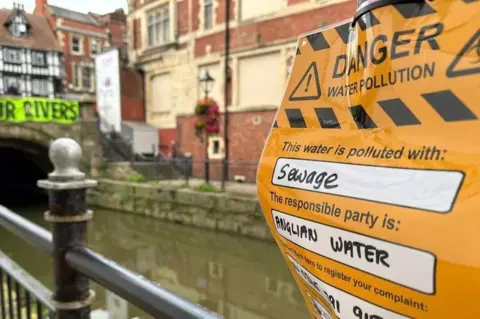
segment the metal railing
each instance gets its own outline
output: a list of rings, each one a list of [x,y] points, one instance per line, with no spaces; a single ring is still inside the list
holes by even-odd
[[[135,155],[133,151],[132,143],[127,139],[119,133],[115,131],[114,126],[110,124],[107,120],[103,119],[99,114],[99,125],[98,129],[102,142],[106,144],[116,154],[126,161],[131,163],[135,161]],[[101,126],[106,127],[107,132],[102,131]]]
[[[49,299],[51,292],[38,281],[27,273],[4,253],[0,251],[0,318],[24,318],[28,319],[39,318],[54,318],[55,310],[53,305]]]
[[[132,141],[120,133],[115,131],[113,126],[108,123],[108,121],[103,121],[102,123],[107,129],[108,133],[104,132],[99,128],[99,133],[103,144],[125,161],[130,163],[130,164],[136,171],[141,164],[150,163],[152,167],[158,171],[158,168],[162,166],[164,167],[168,166],[172,171],[175,170],[182,175],[184,179],[188,180],[191,176],[192,172],[192,167],[191,158],[182,153],[174,144],[172,148],[172,158],[162,152],[159,147],[156,151],[157,155],[153,157],[148,157],[138,153],[135,153]],[[160,178],[165,177],[165,174],[156,174]],[[176,175],[172,172],[168,177]]]
[[[52,295],[49,291],[6,256],[0,253],[0,283],[6,280],[6,288],[0,295],[0,310],[1,318],[48,318],[65,319],[80,318],[85,319],[90,318],[90,307],[96,294],[90,289],[89,278],[156,318],[219,318],[218,315],[178,296],[133,272],[90,250],[86,246],[87,224],[94,214],[87,209],[86,190],[97,185],[96,181],[86,179],[84,174],[77,169],[82,153],[80,146],[72,139],[60,138],[50,145],[50,156],[55,168],[47,180],[38,181],[38,186],[49,191],[49,211],[45,213],[45,219],[53,224],[51,233],[0,205],[0,226],[17,235],[44,252],[53,257],[54,284],[55,288]],[[32,302],[34,298],[40,312],[32,317]]]

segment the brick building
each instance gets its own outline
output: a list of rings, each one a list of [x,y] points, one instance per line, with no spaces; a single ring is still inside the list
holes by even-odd
[[[49,5],[47,0],[36,0],[36,4],[34,13],[38,15],[42,15],[46,17],[50,26],[55,33],[64,53],[65,78],[64,82],[67,92],[71,93],[71,97],[84,100],[94,101],[95,97],[95,83],[94,60],[97,53],[114,44],[125,51],[127,47],[125,28],[126,17],[122,9],[106,15],[99,15],[92,13],[86,14],[55,6]]]
[[[62,92],[63,67],[62,62],[62,51],[55,36],[49,29],[47,20],[43,17],[26,13],[21,5],[15,4],[13,10],[0,9],[0,95],[33,96],[55,98]]]
[[[95,58],[96,54],[111,47],[118,47],[120,54],[121,68],[120,72],[121,82],[121,95],[122,121],[145,121],[143,82],[143,77],[137,70],[128,67],[128,48],[126,24],[126,16],[123,9],[118,9],[113,12],[105,14],[87,13],[82,13],[48,4],[48,0],[37,0],[34,12],[36,16],[42,16],[47,19],[49,25],[56,36],[63,52],[65,72],[64,83],[66,98],[80,100],[86,102],[92,102],[96,101],[95,64]]]
[[[199,88],[198,78],[206,69],[216,80],[211,93],[220,105],[224,105],[224,90],[225,14],[226,0],[129,0],[128,25],[130,49],[130,61],[145,72],[147,122],[159,128],[160,143],[165,147],[175,140],[183,152],[191,152],[195,160],[203,160],[205,148],[195,136],[192,123],[194,106],[202,94]],[[230,168],[231,176],[241,175],[252,182],[255,178],[255,168],[263,148],[263,144],[271,126],[276,110],[280,103],[296,49],[296,39],[298,35],[351,17],[356,10],[356,1],[348,0],[231,0],[230,24],[231,28],[231,58],[229,62],[230,74],[229,84],[231,93],[228,98],[230,115],[230,158],[233,163]],[[222,132],[217,136],[211,136],[209,143],[209,154],[211,159],[221,161],[224,153]],[[203,167],[200,163],[194,167],[198,176],[203,175]],[[212,176],[219,178],[221,168],[212,170]]]

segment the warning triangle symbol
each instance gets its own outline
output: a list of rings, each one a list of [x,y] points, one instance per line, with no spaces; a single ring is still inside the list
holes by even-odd
[[[465,76],[480,73],[480,30],[478,30],[469,40],[466,45],[462,48],[448,68],[446,72],[447,77],[453,78],[451,77]]]
[[[298,101],[315,100],[319,99],[321,95],[321,91],[320,84],[316,62],[312,62],[311,64],[289,97],[289,101]]]

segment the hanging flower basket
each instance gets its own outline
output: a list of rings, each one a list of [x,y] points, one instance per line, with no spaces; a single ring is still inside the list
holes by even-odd
[[[197,104],[195,108],[195,112],[196,118],[193,122],[194,128],[195,128],[196,136],[202,140],[205,134],[215,134],[219,132],[219,117],[220,113],[218,104],[214,100],[210,98],[202,98]]]

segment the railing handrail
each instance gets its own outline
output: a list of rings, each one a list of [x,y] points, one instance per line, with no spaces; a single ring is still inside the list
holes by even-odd
[[[134,154],[132,142],[124,137],[120,132],[116,132],[114,125],[110,124],[107,119],[106,119],[99,114],[98,113],[98,117],[100,122],[100,126],[98,130],[101,136],[114,150],[116,152],[126,160],[132,162],[136,154]],[[111,139],[108,134],[102,131],[101,126],[104,125],[107,129],[107,130],[111,135],[112,131],[118,138],[129,150],[129,154],[125,154],[123,150],[117,146],[117,144],[111,141]]]
[[[194,304],[174,294],[150,281],[106,258],[86,248],[78,247],[67,251],[66,260],[73,268],[99,283],[109,290],[133,304],[156,318],[167,316],[171,318],[198,318],[207,319],[220,317],[199,305]],[[53,251],[52,234],[42,227],[37,225],[18,215],[0,204],[0,226],[22,238],[32,245],[51,255]]]
[[[5,272],[6,274],[10,276],[22,287],[36,298],[36,300],[46,307],[49,311],[55,311],[55,307],[51,300],[51,291],[36,279],[26,272],[9,257],[0,250],[0,270]],[[4,289],[3,288],[0,284],[0,289]],[[1,271],[0,274],[1,277]]]

